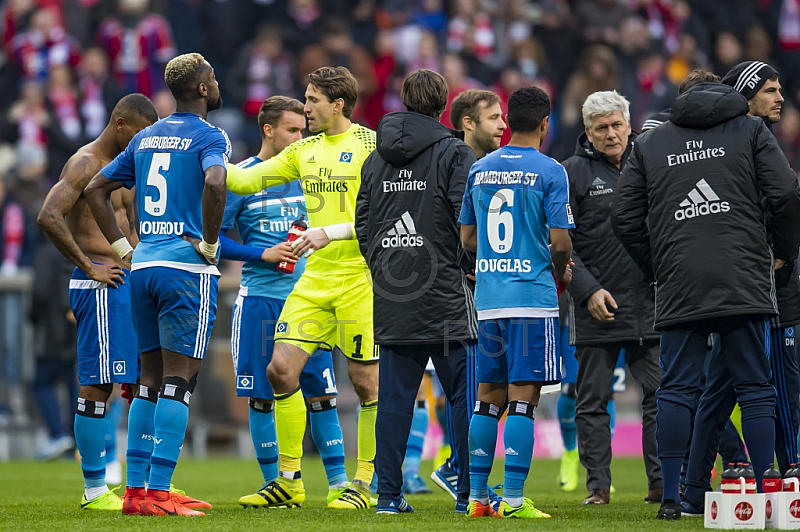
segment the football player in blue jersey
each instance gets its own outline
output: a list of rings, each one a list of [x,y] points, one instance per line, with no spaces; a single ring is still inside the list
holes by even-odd
[[[558,383],[560,375],[557,339],[559,329],[557,292],[553,277],[567,285],[571,277],[569,265],[571,246],[568,230],[574,226],[570,210],[567,174],[562,165],[538,151],[549,124],[550,102],[547,94],[535,86],[516,90],[509,99],[507,121],[512,133],[510,143],[472,165],[459,219],[463,248],[477,252],[475,302],[479,320],[478,361],[478,397],[469,430],[470,470],[470,500],[467,514],[471,517],[496,516],[511,518],[546,518],[551,516],[535,508],[531,500],[524,497],[523,488],[530,468],[534,441],[534,416],[542,385]],[[490,506],[487,484],[495,453],[498,419],[507,399],[509,404],[504,433],[505,455],[504,498],[497,512]]]
[[[61,253],[76,265],[69,284],[70,301],[78,326],[78,362],[80,390],[74,425],[75,438],[80,455],[85,487],[81,508],[92,510],[121,510],[122,500],[106,487],[106,471],[107,455],[105,443],[107,405],[114,383],[135,383],[137,379],[138,357],[131,320],[130,287],[123,279],[129,272],[122,271],[124,264],[105,239],[90,212],[83,195],[84,190],[92,178],[127,146],[134,135],[157,120],[156,110],[148,98],[140,94],[131,94],[121,99],[114,108],[108,125],[96,140],[79,149],[67,162],[58,181],[46,198],[38,217],[38,222]],[[120,190],[111,197],[114,213],[125,235],[136,241],[136,229],[133,223],[133,192]]]
[[[267,507],[300,505],[302,501],[287,502],[278,483],[278,446],[274,412],[274,393],[266,375],[266,368],[272,358],[275,328],[285,300],[304,271],[305,259],[297,259],[286,240],[291,223],[307,212],[300,181],[294,181],[242,197],[229,191],[220,237],[222,258],[243,261],[241,288],[233,310],[232,349],[237,395],[250,398],[249,426],[265,484],[256,493],[241,497],[238,503],[245,507]],[[300,385],[310,411],[311,432],[322,458],[331,492],[335,498],[348,482],[342,433],[336,409],[336,390],[331,351],[317,351],[304,367],[300,377]],[[262,144],[259,154],[239,163],[240,167],[248,167],[273,157],[290,144],[301,139],[305,124],[304,105],[296,99],[274,95],[263,102],[258,115]],[[235,223],[244,242],[240,245],[225,234]],[[295,264],[293,273],[284,273],[276,268],[282,262]]]
[[[142,370],[139,389],[132,403],[129,416],[130,445],[127,454],[127,487],[123,503],[124,514],[157,515],[204,515],[169,495],[170,483],[185,436],[190,401],[204,357],[215,318],[218,275],[219,234],[226,200],[226,166],[230,153],[230,143],[225,132],[205,121],[208,112],[223,105],[213,68],[200,54],[185,54],[172,59],[166,66],[165,81],[176,100],[176,112],[138,133],[120,155],[98,173],[86,188],[85,195],[103,234],[124,262],[131,262],[133,324],[137,334]],[[111,192],[123,187],[136,187],[140,242],[135,251],[118,226],[110,200]],[[186,236],[203,239],[196,245],[186,240]]]

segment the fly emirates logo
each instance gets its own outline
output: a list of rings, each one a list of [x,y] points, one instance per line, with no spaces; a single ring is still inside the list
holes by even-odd
[[[690,140],[685,143],[687,151],[684,153],[667,155],[668,166],[672,167],[683,164],[696,161],[714,158],[724,157],[726,152],[724,146],[704,148],[703,141],[694,140]]]

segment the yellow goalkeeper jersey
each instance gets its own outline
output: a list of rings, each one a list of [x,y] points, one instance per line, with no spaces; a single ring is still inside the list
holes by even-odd
[[[246,168],[242,168],[229,164],[227,168],[227,186],[230,191],[243,195],[262,193],[266,200],[284,198],[291,207],[295,204],[287,197],[288,187],[280,186],[297,179],[301,180],[310,227],[318,227],[354,221],[356,200],[361,181],[361,168],[368,155],[376,148],[375,131],[353,123],[347,131],[336,136],[323,133],[297,141],[269,160]],[[362,271],[367,268],[356,240],[332,242],[324,248],[315,252],[308,261],[305,269],[331,268],[338,269],[353,266]],[[324,264],[325,260],[336,264]]]

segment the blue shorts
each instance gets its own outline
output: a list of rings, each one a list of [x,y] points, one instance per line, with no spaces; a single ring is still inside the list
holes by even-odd
[[[275,327],[284,304],[283,300],[265,297],[241,295],[247,289],[242,289],[233,308],[231,341],[234,371],[236,378],[236,396],[268,400],[274,399],[274,393],[265,372],[273,354]],[[309,359],[300,376],[300,387],[304,397],[316,397],[337,394],[331,352],[318,350]]]
[[[203,359],[206,354],[208,342],[216,315],[217,305],[218,277],[214,275],[194,273],[170,267],[151,267],[133,271],[131,275],[133,314],[133,321],[138,338],[138,351],[142,353],[155,351],[161,348],[193,358]]]
[[[126,271],[126,284],[118,284],[118,289],[110,288],[104,283],[92,280],[81,270],[76,268],[71,276],[69,288],[70,304],[78,326],[78,375],[80,385],[92,385],[114,383],[137,383],[139,371],[139,358],[136,349],[136,339],[131,316],[131,293],[130,272]]]
[[[546,384],[555,384],[560,382],[560,365],[558,343],[559,319],[554,318],[506,318],[487,320],[479,320],[478,355],[478,383],[497,383],[540,382]]]
[[[562,384],[576,384],[578,369],[578,362],[575,353],[575,347],[569,344],[569,327],[565,326],[561,328],[559,346],[559,354],[561,358],[562,377],[561,380]]]

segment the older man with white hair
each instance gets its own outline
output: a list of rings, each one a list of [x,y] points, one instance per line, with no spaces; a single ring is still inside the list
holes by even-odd
[[[642,441],[648,484],[647,502],[661,502],[662,478],[655,443],[656,390],[660,384],[659,335],[653,328],[654,314],[654,291],[644,279],[642,273],[615,237],[611,224],[611,203],[618,180],[635,138],[630,125],[629,102],[614,90],[592,93],[584,103],[582,110],[585,132],[578,140],[575,155],[563,163],[569,175],[570,200],[576,228],[572,231],[574,269],[572,283],[569,287],[570,305],[570,343],[575,346],[579,366],[577,378],[576,421],[580,462],[587,470],[588,495],[582,504],[608,504],[611,484],[611,438],[607,406],[609,401],[616,362],[623,348],[629,371],[642,386],[643,435]]]

